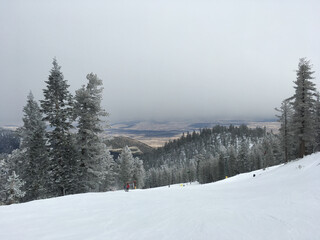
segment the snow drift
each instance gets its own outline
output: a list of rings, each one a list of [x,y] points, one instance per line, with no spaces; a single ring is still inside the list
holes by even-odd
[[[194,184],[185,184],[184,188],[179,185],[143,190],[134,190],[129,192],[119,191],[114,192],[81,194],[14,205],[0,207],[0,239],[13,240],[51,240],[55,239],[72,240],[153,239],[202,239],[242,239],[247,240],[267,239],[298,239],[305,240],[320,239],[320,152],[290,163],[239,175],[219,182],[204,185]]]

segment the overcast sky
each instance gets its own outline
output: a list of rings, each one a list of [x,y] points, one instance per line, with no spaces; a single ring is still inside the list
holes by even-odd
[[[21,123],[22,110],[30,89],[37,100],[42,99],[46,81],[52,66],[52,59],[56,57],[63,73],[69,84],[72,93],[86,83],[86,74],[94,72],[103,80],[104,86],[103,107],[111,114],[110,119],[111,123],[129,120],[200,120],[274,118],[274,108],[279,106],[284,98],[292,96],[294,92],[293,85],[299,58],[306,57],[312,62],[318,88],[320,75],[320,1],[296,0],[249,0],[235,1],[221,0],[100,0],[0,0],[0,125]]]

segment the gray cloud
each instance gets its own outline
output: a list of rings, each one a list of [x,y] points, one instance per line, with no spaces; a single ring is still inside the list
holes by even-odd
[[[142,119],[176,119],[243,118],[269,118],[274,116],[274,107],[278,107],[283,99],[293,94],[293,83],[299,57],[306,57],[312,60],[318,83],[320,68],[319,44],[320,40],[320,1],[231,1],[151,0],[124,1],[120,0],[106,1],[70,0],[66,1],[38,0],[21,1],[13,0],[2,0],[0,11],[0,59],[1,73],[0,104],[0,125],[21,122],[22,110],[28,93],[31,89],[37,99],[42,99],[42,92],[51,67],[52,58],[56,56],[72,92],[86,83],[86,73],[95,72],[105,83],[103,106],[111,113],[111,121]]]

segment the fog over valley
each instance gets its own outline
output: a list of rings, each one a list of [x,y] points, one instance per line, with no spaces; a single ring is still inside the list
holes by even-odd
[[[319,79],[320,59],[319,55],[320,1],[268,1],[262,2],[240,1],[151,1],[144,0],[134,1],[87,1],[83,0],[57,1],[38,1],[2,0],[0,11],[0,46],[2,50],[0,57],[1,75],[0,102],[0,125],[22,125],[22,110],[30,89],[37,100],[43,99],[43,90],[52,65],[52,59],[56,57],[72,94],[86,82],[86,75],[91,72],[96,73],[103,81],[104,88],[102,105],[110,113],[109,122],[113,124],[123,121],[142,120],[208,122],[219,120],[252,120],[273,119],[275,114],[274,108],[286,97],[292,96],[294,92],[293,87],[299,58],[306,57],[311,60],[315,70],[314,78]]]

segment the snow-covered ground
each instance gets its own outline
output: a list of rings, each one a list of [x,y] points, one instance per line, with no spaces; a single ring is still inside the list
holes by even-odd
[[[157,240],[162,239],[184,240],[191,239],[238,239],[249,240],[298,239],[305,240],[320,239],[320,154],[318,153],[297,161],[267,169],[239,175],[219,182],[204,185],[194,184],[188,184],[183,187],[177,185],[146,190],[123,191],[83,194],[0,207],[0,240],[95,240],[132,239],[136,240],[147,239]]]

